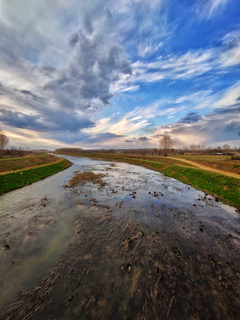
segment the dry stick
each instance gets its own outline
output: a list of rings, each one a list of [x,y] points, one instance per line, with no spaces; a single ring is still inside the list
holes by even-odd
[[[60,280],[62,281],[60,281],[52,288],[51,289],[48,293],[47,295],[49,295],[55,287],[61,283],[73,270],[71,267],[71,270],[65,275],[63,279]],[[30,311],[34,306],[38,304],[39,301],[37,301],[27,310],[26,311],[26,312]],[[15,320],[20,319],[21,319],[22,315],[18,315],[21,317],[19,319],[19,317]],[[29,319],[31,318],[26,318],[26,320]],[[32,312],[31,314],[27,317],[31,316]],[[38,306],[37,311],[39,308]]]
[[[43,304],[39,306],[35,309],[35,312],[43,306]]]
[[[15,312],[11,315],[11,317],[7,319],[10,320],[11,320],[15,314]],[[18,318],[14,319],[16,320]]]
[[[175,298],[175,296],[173,296],[170,301],[170,302],[167,314],[166,319],[168,317],[170,310],[172,306],[172,304]]]
[[[25,311],[24,311],[21,313],[19,315],[15,320],[17,320],[20,319],[18,320],[22,319],[23,315],[24,317],[24,312],[26,314],[28,312],[36,305],[37,305],[39,301],[36,302],[30,307]]]
[[[16,305],[23,302],[24,301],[19,301],[21,302],[15,302],[11,304],[7,305],[6,306],[6,307],[10,307],[11,306]],[[0,315],[2,315],[1,313]]]
[[[47,295],[49,295],[53,290],[53,289],[61,283],[73,270],[72,267],[71,270],[64,276],[65,277],[60,280],[62,281],[60,281],[53,287],[51,289],[48,293]]]
[[[0,316],[4,316],[3,315],[10,312],[15,309],[17,310],[23,303],[23,301],[21,301],[14,304],[20,304],[18,306],[14,306],[14,307],[6,311],[1,314],[0,315]]]
[[[33,316],[33,312],[29,314],[24,320],[28,320],[32,318]],[[35,311],[34,310],[34,312],[35,312]]]

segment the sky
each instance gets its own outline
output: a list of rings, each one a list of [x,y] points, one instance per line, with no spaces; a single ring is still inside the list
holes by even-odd
[[[0,0],[0,127],[8,136],[12,145],[24,147],[53,149],[63,147],[80,147],[84,149],[135,148],[157,148],[161,137],[168,135],[174,139],[176,147],[188,147],[193,144],[209,146],[222,146],[227,143],[232,147],[240,147],[240,63],[240,2],[236,0],[95,0],[88,1],[77,0]]]

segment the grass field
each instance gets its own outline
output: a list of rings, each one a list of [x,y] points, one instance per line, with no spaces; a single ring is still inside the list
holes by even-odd
[[[177,160],[173,160],[166,157],[150,157],[130,155],[114,154],[81,154],[81,156],[97,159],[101,159],[119,161],[137,165],[140,165],[156,171],[161,172],[167,176],[177,179],[196,188],[214,196],[219,200],[225,203],[236,207],[240,209],[240,179],[230,177],[220,174],[198,169],[186,163]]]
[[[52,175],[65,169],[71,166],[71,162],[65,159],[63,159],[58,162],[43,166],[31,168],[31,169],[14,172],[3,174],[0,175],[0,194],[13,190],[32,183],[36,181],[40,180]]]

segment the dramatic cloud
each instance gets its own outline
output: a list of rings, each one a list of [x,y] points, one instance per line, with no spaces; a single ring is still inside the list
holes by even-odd
[[[92,136],[85,139],[84,142],[86,144],[90,144],[103,143],[114,140],[124,137],[124,135],[118,135],[107,132],[104,133],[96,134]]]
[[[81,100],[84,106],[94,99],[98,99],[105,105],[110,104],[110,100],[113,96],[110,92],[110,85],[119,79],[119,74],[131,74],[131,67],[128,61],[124,56],[124,49],[120,44],[116,43],[112,44],[107,47],[104,46],[104,41],[102,35],[96,34],[89,38],[80,30],[79,33],[74,35],[75,47],[75,53],[72,58],[67,69],[63,70],[55,79],[48,82],[44,85],[43,89],[51,94],[61,94],[61,102],[63,93],[69,100],[68,106],[74,106],[76,102],[72,100],[72,96]],[[64,101],[65,104],[68,101]]]
[[[44,116],[30,114],[26,114],[19,112],[15,112],[8,110],[4,109],[0,109],[0,121],[7,125],[20,128],[29,129],[40,131],[54,131],[59,130],[72,132],[76,132],[81,129],[90,127],[95,125],[88,119],[79,119],[74,113],[68,114],[70,113],[65,112],[59,115],[56,114],[50,110],[43,115]]]
[[[138,140],[143,142],[151,140],[152,139],[150,139],[146,137],[142,137],[138,138]]]
[[[225,135],[234,141],[234,131],[239,119],[235,112],[239,102],[240,92],[239,75],[240,69],[240,38],[239,21],[240,5],[232,5],[230,0],[169,1],[157,0],[108,0],[104,1],[94,0],[87,2],[57,0],[53,2],[44,0],[36,2],[17,0],[2,0],[0,7],[0,26],[1,32],[0,55],[0,128],[4,128],[11,138],[19,143],[32,141],[29,146],[45,144],[50,146],[72,144],[87,147],[125,147],[125,143],[137,147],[153,147],[156,140],[154,133],[156,128],[174,134],[181,134],[182,141],[187,141],[188,137],[206,141],[208,133],[209,143],[225,139]],[[219,112],[228,111],[224,115]]]
[[[200,116],[195,112],[190,112],[192,113],[188,113],[185,117],[183,117],[177,122],[182,123],[191,123],[199,121],[202,117]]]

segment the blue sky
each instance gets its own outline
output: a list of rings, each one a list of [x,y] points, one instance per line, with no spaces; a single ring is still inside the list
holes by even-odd
[[[226,143],[233,147],[240,146],[238,133],[240,128],[240,2],[233,0],[132,0],[106,1],[57,0],[53,1],[13,0],[1,0],[0,8],[0,128],[5,131],[13,145],[53,149],[58,147],[71,146],[81,147],[85,149],[98,148],[155,148],[163,135],[167,134],[174,138],[176,148],[197,144],[209,146],[221,146]]]

